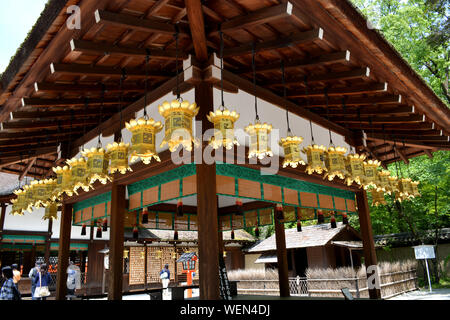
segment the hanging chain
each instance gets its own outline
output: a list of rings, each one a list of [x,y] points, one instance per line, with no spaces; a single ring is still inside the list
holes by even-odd
[[[409,166],[409,161],[406,165],[407,170],[408,174],[409,179],[411,176]],[[405,141],[403,139],[403,147],[404,151],[406,147],[405,145]]]
[[[309,98],[308,91],[307,76],[305,76],[304,80],[305,90],[306,96],[307,110],[309,110]],[[315,145],[315,142],[313,134],[313,130],[312,123],[311,119],[309,119],[310,128],[311,138],[311,144],[314,145]]]
[[[283,94],[284,100],[288,99],[287,98],[287,92],[285,80],[285,69],[284,60],[281,60],[281,68],[282,76]],[[290,126],[289,117],[289,113],[286,107],[286,111],[287,129],[287,135],[291,134],[292,132]]]
[[[176,44],[176,84],[177,100],[181,102],[182,101],[180,93],[179,82],[179,78],[178,61],[178,57],[179,39],[179,28],[178,24],[175,24],[175,29],[176,31],[174,35]]]
[[[342,101],[343,113],[346,114],[347,108],[345,101],[345,98],[342,98]],[[353,153],[356,154],[356,150],[355,147],[350,145],[350,142],[348,142],[349,149],[349,153],[352,152],[351,150],[353,149]],[[345,128],[348,129],[348,125],[349,124],[345,123]]]
[[[396,168],[397,177],[400,178],[398,166],[397,161],[394,161]],[[397,156],[396,143],[394,140],[394,160]]]
[[[327,117],[328,121],[330,121],[329,110],[328,92],[328,87],[325,87],[324,91],[325,101],[326,101]],[[329,144],[334,147],[334,143],[333,143],[331,130],[329,128],[329,136],[330,140]]]
[[[83,126],[83,138],[86,134],[86,122],[87,114],[89,99],[87,96],[85,99],[84,113]],[[79,147],[80,153],[83,149],[84,151],[84,143],[83,145]]]
[[[120,100],[119,98],[120,117],[119,136],[119,141],[122,142],[122,121],[123,123],[122,115],[122,111],[123,93],[123,82],[126,78],[126,70],[124,69],[122,69],[122,75],[120,79]]]
[[[252,62],[253,76],[254,94],[255,101],[255,105],[256,121],[259,121],[259,117],[258,113],[257,104],[256,85],[256,71],[255,58],[256,52],[255,43],[253,43],[252,46]]]
[[[223,111],[225,107],[223,106],[225,105],[224,100],[224,92],[223,77],[224,79],[223,72],[224,67],[223,64],[223,56],[224,44],[223,33],[221,29],[221,24],[219,24],[220,45],[220,58],[221,78],[221,103],[220,110]]]
[[[71,154],[72,136],[73,123],[74,117],[74,113],[73,109],[70,109],[70,115],[71,113],[70,120],[70,130],[69,137],[68,150],[67,155],[70,159]]]
[[[99,125],[100,127],[101,123],[103,115],[103,110],[104,96],[106,89],[106,88],[104,84],[105,83],[101,83],[102,90],[101,91],[101,101],[100,110]],[[98,136],[97,148],[100,149],[102,146],[101,138],[102,134],[101,131]]]
[[[145,87],[144,106],[144,119],[147,120],[148,120],[147,106],[147,102],[148,84],[148,67],[150,56],[150,51],[147,47],[146,51],[145,64]]]

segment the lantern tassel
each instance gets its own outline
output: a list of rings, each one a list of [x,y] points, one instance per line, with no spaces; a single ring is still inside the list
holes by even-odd
[[[234,230],[232,228],[231,233],[231,239],[234,240],[235,238]]]
[[[180,199],[177,204],[177,215],[178,217],[182,217],[183,215],[183,203],[181,199]]]
[[[82,236],[86,235],[86,224],[84,224],[82,225],[81,234]]]
[[[108,229],[108,223],[107,219],[104,219],[103,224],[103,230],[105,233]]]
[[[134,226],[133,231],[133,237],[134,239],[138,239],[138,237],[139,231],[137,226]]]
[[[331,223],[331,228],[336,228],[337,226],[336,220],[334,214],[331,216],[330,225]]]
[[[147,208],[144,208],[142,214],[142,224],[147,224],[148,222],[148,212]]]
[[[284,220],[284,215],[283,208],[281,204],[277,204],[275,210],[275,216],[277,220]]]
[[[96,235],[97,238],[102,238],[102,229],[99,225],[97,228]]]
[[[302,228],[300,220],[298,220],[297,223],[297,232],[302,232]]]
[[[242,214],[243,216],[243,204],[241,199],[236,199],[237,212],[236,214],[241,216]]]
[[[260,234],[258,226],[256,226],[255,229],[255,236],[258,237],[260,236]]]
[[[317,223],[320,224],[324,223],[324,218],[322,210],[318,210],[317,214],[318,213],[317,219],[318,219]]]
[[[348,225],[348,220],[347,213],[343,213],[343,217],[342,220],[343,224]]]
[[[178,240],[179,239],[178,232],[179,231],[175,230],[174,235],[174,240]]]

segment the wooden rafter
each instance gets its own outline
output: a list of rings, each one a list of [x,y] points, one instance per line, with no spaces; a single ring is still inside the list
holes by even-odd
[[[34,164],[36,162],[37,158],[38,157],[35,157],[33,158],[29,160],[28,159],[28,163],[26,167],[22,173],[20,175],[18,179],[20,181],[26,176],[28,172]]]
[[[388,83],[375,83],[371,84],[345,87],[329,88],[327,89],[327,93],[330,97],[337,96],[342,96],[359,95],[372,93],[380,93],[387,92]],[[289,90],[287,93],[287,97],[292,98],[321,97],[325,96],[324,95],[324,89],[320,89],[308,90],[300,89],[302,90]]]
[[[424,116],[415,114],[397,117],[390,116],[384,117],[379,116],[373,117],[358,117],[355,115],[357,117],[330,117],[330,120],[337,123],[361,123],[359,122],[366,123],[382,123],[380,124],[387,123],[396,123],[419,122],[424,122]]]
[[[402,115],[408,115],[413,114],[413,108],[408,106],[398,106],[384,105],[370,106],[362,105],[359,109],[359,114],[362,116],[376,116],[380,114],[387,115],[395,115],[393,116]],[[321,107],[317,108],[319,107],[311,109],[311,110],[323,116],[329,115],[332,116],[354,116],[358,114],[358,109],[349,107],[345,110],[342,108],[330,108],[327,112],[326,108]]]
[[[205,27],[201,1],[199,0],[185,0],[185,4],[186,6],[188,19],[195,51],[196,53],[196,58],[200,61],[206,61],[208,58],[207,45],[206,40]]]
[[[334,97],[330,97],[328,100],[328,106],[333,107],[331,106],[335,106],[342,107],[345,100],[346,106],[374,105],[374,104],[379,105],[390,104],[388,105],[395,104],[400,104],[402,100],[402,95],[387,95],[385,96],[365,97],[359,98],[361,97],[350,97],[344,100],[340,98]],[[300,104],[303,106],[318,107],[326,107],[326,99],[317,99],[309,100],[309,103],[304,102]],[[322,97],[324,97],[324,91],[322,91]]]
[[[91,84],[64,83],[37,82],[36,81],[35,86],[35,92],[65,93],[65,92],[88,93],[94,92],[101,93],[103,89],[102,85],[97,83]],[[118,84],[105,84],[105,92],[111,93],[112,92],[118,92],[122,91],[129,92],[143,92],[145,88],[143,85],[132,84],[124,83],[121,90]]]
[[[87,102],[88,106],[95,105],[101,105],[102,103],[105,105],[119,105],[119,98],[107,98],[103,99],[95,98],[83,99],[85,98],[70,99],[66,99],[62,98],[58,99],[52,99],[30,98],[22,98],[22,107],[29,106],[41,107],[50,106],[84,106]],[[122,98],[122,102],[127,103],[135,101],[131,98]]]

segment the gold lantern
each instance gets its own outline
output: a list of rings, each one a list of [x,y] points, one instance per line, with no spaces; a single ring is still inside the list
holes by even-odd
[[[377,206],[381,204],[381,205],[385,205],[386,203],[385,197],[383,192],[376,191],[374,188],[372,191],[371,189],[372,199],[373,199],[372,204],[373,205]]]
[[[353,182],[356,182],[358,185],[362,185],[364,178],[364,165],[363,163],[366,157],[364,154],[349,154],[345,159],[347,174],[346,178],[346,182],[348,186],[351,186]]]
[[[128,155],[129,145],[122,142],[119,143],[115,142],[112,144],[107,144],[107,154],[111,161],[110,164],[110,173],[112,174],[117,171],[121,173],[121,174],[125,174],[127,170],[132,172],[132,170],[129,166],[128,159]]]
[[[364,187],[365,191],[366,190],[371,187],[375,188],[377,187],[378,179],[377,168],[380,166],[381,162],[377,160],[369,160],[364,162],[364,168],[365,178],[363,183]]]
[[[26,204],[26,200],[25,198],[26,194],[24,190],[20,189],[12,191],[15,193],[17,197],[16,199],[12,199],[11,202],[13,204],[11,214],[14,215],[23,215],[26,208],[25,209]]]
[[[324,154],[325,165],[327,169],[324,179],[327,178],[331,182],[336,176],[341,179],[345,179],[346,172],[345,163],[345,154],[348,150],[344,147],[336,147],[330,146]]]
[[[250,147],[248,157],[249,159],[255,157],[259,159],[263,159],[265,157],[272,157],[273,155],[269,145],[269,140],[268,136],[272,129],[272,125],[265,123],[261,124],[259,120],[255,120],[255,124],[250,124],[244,129],[250,136]]]
[[[159,107],[159,113],[165,118],[165,136],[160,146],[161,147],[168,143],[170,152],[173,152],[181,145],[188,151],[192,151],[192,142],[196,147],[199,143],[193,138],[192,131],[192,120],[197,114],[199,110],[195,102],[191,104],[187,101],[174,100],[170,103],[166,101],[161,105]]]
[[[57,218],[57,204],[55,203],[53,203],[51,204],[45,208],[45,213],[43,217],[43,220],[47,220],[51,219],[56,220]]]
[[[34,191],[33,189],[34,185],[30,184],[31,185],[26,185],[24,186],[25,196],[25,203],[24,210],[28,210],[31,214],[32,210],[33,205],[34,207],[35,200],[34,195]]]
[[[98,180],[103,184],[107,184],[107,181],[112,181],[110,176],[108,175],[108,171],[109,159],[107,154],[106,154],[104,149],[100,147],[98,148],[93,147],[93,148],[85,150],[81,152],[83,156],[87,158],[87,181],[91,184]]]
[[[44,201],[43,202],[44,207],[46,207],[52,203],[53,203],[57,200],[55,199],[53,199],[53,193],[56,187],[56,180],[54,179],[47,179],[43,181],[46,187],[46,196]]]
[[[300,149],[299,145],[303,142],[303,138],[298,136],[289,135],[285,138],[281,138],[279,143],[281,147],[282,147],[284,151],[284,155],[283,168],[290,166],[295,169],[299,164],[306,165],[300,154]]]
[[[65,192],[70,198],[74,193],[78,194],[74,188],[74,184],[72,180],[72,172],[69,167],[70,166],[65,165],[67,166],[53,168],[53,170],[57,175],[57,185],[55,189],[56,194],[53,194],[58,198],[60,198]]]
[[[402,178],[398,180],[399,194],[400,198],[404,200],[407,199],[413,195],[413,192],[411,184],[411,179],[409,178]]]
[[[214,124],[214,136],[210,140],[209,144],[216,150],[222,146],[227,149],[231,149],[235,145],[240,145],[234,135],[234,123],[239,119],[240,115],[234,111],[231,111],[225,108],[226,109],[219,109],[214,112],[210,112],[207,118],[210,122]]]
[[[90,180],[88,180],[87,167],[87,161],[82,157],[78,159],[74,158],[66,161],[70,167],[72,179],[73,187],[73,191],[77,191],[80,187],[86,192],[88,192],[91,186],[90,184]]]
[[[377,192],[384,192],[390,194],[391,194],[391,190],[389,180],[390,172],[386,170],[382,170],[378,172],[378,177]]]
[[[418,181],[413,181],[411,182],[412,192],[412,196],[415,197],[420,197],[421,195],[419,191],[418,186],[420,182]]]
[[[130,149],[131,155],[130,161],[133,162],[141,157],[143,164],[149,164],[153,158],[160,163],[160,159],[156,151],[155,142],[156,144],[156,134],[162,130],[162,124],[160,121],[156,122],[152,119],[147,119],[141,118],[137,120],[133,119],[128,123],[126,123],[126,127],[132,134],[131,145]]]
[[[318,174],[322,174],[322,172],[327,172],[327,169],[324,163],[324,153],[326,149],[323,145],[319,146],[315,144],[314,145],[310,145],[303,149],[303,151],[307,156],[307,162],[306,172],[311,175],[312,173],[317,172]]]
[[[39,181],[35,180],[31,182],[31,185],[33,185],[33,190],[34,206],[39,207],[44,203],[45,203],[47,194],[47,187],[43,179]]]
[[[388,176],[389,184],[390,188],[389,188],[391,193],[398,193],[399,191],[398,184],[398,180],[397,176]]]

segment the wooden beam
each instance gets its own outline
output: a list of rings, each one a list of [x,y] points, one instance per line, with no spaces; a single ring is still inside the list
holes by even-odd
[[[346,63],[350,61],[350,51],[342,51],[338,52],[329,53],[314,57],[306,59],[298,59],[286,60],[284,63],[285,70],[316,67],[339,63]],[[281,62],[274,63],[268,63],[255,66],[258,73],[275,71],[276,72],[280,71]],[[253,72],[252,68],[247,68],[238,72],[238,74],[247,74]]]
[[[64,93],[69,92],[77,92],[85,94],[94,92],[97,93],[101,93],[103,89],[102,85],[98,83],[83,84],[73,83],[61,83],[39,82],[35,82],[34,87],[36,92]],[[105,83],[105,92],[122,92],[120,91],[129,92],[144,92],[145,88],[144,85],[139,85],[124,83],[121,90],[120,85],[116,84]]]
[[[200,0],[185,0],[185,5],[187,10],[187,14],[189,22],[189,26],[191,31],[192,37],[192,42],[193,42],[197,60],[200,61],[206,61],[208,58],[205,29],[204,18],[202,9],[202,5]]]
[[[86,54],[105,55],[112,55],[124,57],[146,57],[149,53],[150,59],[175,60],[176,58],[176,51],[171,49],[151,48],[145,48],[129,47],[117,46],[112,44],[106,43],[97,43],[89,41],[80,40],[76,39],[71,39],[70,44],[71,50],[75,52],[81,52]],[[178,55],[179,55],[178,59],[181,60],[187,59],[188,55],[180,50],[179,49]]]
[[[429,159],[432,159],[433,157],[433,156],[432,152],[428,149],[424,149],[424,153],[428,156]]]
[[[358,211],[360,227],[361,236],[362,236],[364,259],[366,268],[374,266],[377,267],[377,258],[375,249],[375,245],[373,237],[372,227],[369,208],[366,191],[363,190],[356,192],[356,200]],[[369,295],[371,299],[381,299],[381,287],[375,288],[369,285]],[[379,279],[378,269],[375,274],[366,270],[367,276],[373,279],[375,275],[378,284],[381,284],[380,277]]]
[[[368,79],[370,75],[370,69],[367,67],[363,68],[359,68],[348,71],[338,72],[328,72],[324,74],[308,76],[306,78],[308,85],[312,83],[321,82],[337,81],[357,79]],[[298,84],[303,85],[305,81],[305,76],[300,76],[302,77],[288,78],[288,76],[285,80],[285,85],[294,84]],[[281,86],[282,84],[281,79],[276,79],[274,80],[266,81],[261,84],[263,86]]]
[[[38,109],[38,111],[17,111],[12,114],[13,119],[66,119],[71,118],[71,113],[67,111],[53,111]],[[107,117],[117,112],[117,107],[112,107],[114,108],[108,107],[110,108],[105,108],[101,111],[97,108],[93,109],[92,107],[87,110],[77,110],[76,115],[76,119],[100,116]]]
[[[360,108],[347,108],[344,112],[343,108],[331,108],[328,111],[322,107],[311,109],[316,113],[325,116],[328,114],[334,116],[353,116],[358,114],[358,109],[361,116],[366,116],[391,115],[408,115],[413,113],[413,108],[408,106],[385,106],[381,105],[379,106],[361,106]]]
[[[9,165],[22,162],[30,159],[36,156],[52,155],[56,153],[56,147],[51,149],[53,150],[48,150],[51,148],[38,149],[32,150],[35,152],[33,153],[23,153],[23,155],[16,155],[8,157],[1,157],[1,154],[0,157],[0,168],[2,168]]]
[[[289,283],[288,272],[288,268],[287,253],[285,235],[285,230],[284,223],[280,221],[275,217],[274,218],[275,232],[276,250],[278,270],[279,283],[280,297],[289,297],[290,295]]]
[[[26,176],[28,172],[34,164],[36,161],[37,157],[35,157],[33,158],[29,160],[28,159],[28,163],[26,167],[22,173],[17,180],[22,181],[25,176]]]
[[[362,97],[350,97],[345,99],[346,106],[374,105],[375,104],[379,105],[388,104],[400,104],[402,101],[402,95],[388,95],[386,96]],[[326,99],[315,99],[309,101],[309,104],[303,102],[300,104],[301,106],[320,107],[326,108]],[[328,99],[328,106],[333,107],[339,106],[340,108],[343,104],[343,100],[340,98],[333,97]],[[324,97],[324,91],[322,91],[322,97]]]
[[[111,197],[110,238],[110,246],[109,259],[110,259],[108,300],[122,300],[123,267],[124,230],[124,214],[126,209],[125,198],[125,185],[119,185],[114,178],[112,185]]]
[[[51,74],[67,74],[83,76],[84,75],[92,76],[105,77],[105,76],[118,78],[122,77],[123,73],[121,69],[116,68],[112,67],[98,66],[93,66],[82,64],[71,64],[55,63],[51,63],[50,68]],[[143,68],[137,69],[123,69],[127,77],[127,79],[131,78],[136,79],[144,79],[147,77]],[[148,78],[161,79],[166,79],[174,76],[174,72],[163,71],[165,72],[152,70],[148,72]]]
[[[409,164],[409,160],[408,159],[400,148],[396,146],[394,146],[394,148],[397,154],[398,154],[405,164]]]
[[[387,92],[388,84],[386,83],[376,83],[372,84],[346,87],[328,88],[327,94],[331,97],[336,96],[340,96],[344,95],[346,96],[367,94],[380,93]],[[301,90],[291,90],[287,92],[287,97],[292,98],[320,97],[324,96],[324,89],[315,89],[307,91],[303,89]]]
[[[384,117],[380,116],[368,117],[351,117],[353,118],[347,117],[330,117],[330,120],[337,123],[376,123],[380,124],[387,123],[387,124],[392,123],[403,123],[420,122],[424,122],[424,116],[415,114],[411,114],[413,115],[396,117],[390,116]]]
[[[84,106],[86,103],[86,99],[82,98],[62,99],[52,99],[30,98],[22,98],[22,107],[31,106],[35,107],[56,106]],[[89,106],[96,105],[102,105],[102,101],[104,105],[119,105],[119,98],[108,98],[102,99],[92,98],[87,100]],[[123,98],[121,102],[126,103],[134,102],[136,99],[128,98]],[[85,110],[80,110],[77,114],[83,115]],[[70,111],[66,113],[70,115]],[[14,112],[13,115],[14,118]]]
[[[59,128],[81,127],[88,126],[98,124],[98,119],[86,119],[84,120],[73,120],[51,121],[13,121],[7,122],[3,124],[3,130],[34,129]]]
[[[33,156],[37,156],[40,154],[48,154],[52,152],[56,152],[56,145],[52,144],[48,145],[42,144],[38,147],[40,148],[32,147],[27,148],[23,147],[9,147],[2,149],[0,149],[0,157],[4,157],[3,156],[6,158],[17,156],[20,160],[20,156],[16,155],[22,153],[23,155],[21,162],[28,156],[30,157]],[[0,166],[5,166],[6,162],[2,163],[0,163]]]
[[[428,133],[432,128],[432,124],[427,122],[417,123],[404,123],[400,125],[398,124],[384,124],[384,130],[389,131],[408,131],[410,134],[411,130],[415,131],[426,130]],[[359,129],[368,131],[373,130],[383,130],[383,127],[381,123],[373,123],[370,126],[367,121],[367,123],[361,123],[347,122],[346,125],[349,129]]]
[[[56,287],[56,293],[55,300],[66,300],[67,287],[66,283],[67,277],[67,271],[70,249],[70,245],[72,222],[72,205],[63,203],[61,215],[60,230],[59,242],[58,257],[58,265]]]
[[[297,33],[283,38],[276,38],[271,40],[267,40],[263,42],[254,44],[256,52],[271,50],[295,45],[311,43],[315,41],[322,40],[323,36],[323,29],[320,28]],[[253,44],[247,44],[237,47],[225,48],[223,52],[224,58],[230,57],[234,57],[248,54],[252,52],[253,48]]]
[[[94,14],[96,23],[98,24],[100,23],[122,27],[138,31],[153,33],[157,33],[169,35],[173,35],[176,31],[174,25],[153,20],[143,19],[129,15],[111,12],[103,10],[96,10]],[[180,35],[184,36],[188,36],[187,32],[184,28],[180,28]]]
[[[5,203],[3,201],[1,204],[0,221],[0,241],[2,240],[3,236],[4,223],[6,215],[6,207],[7,207]]]
[[[436,132],[436,136],[428,136],[408,134],[407,133],[403,134],[389,134],[371,133],[367,135],[369,136],[367,137],[381,140],[386,138],[390,142],[388,143],[393,144],[392,140],[393,141],[397,141],[397,143],[404,141],[402,140],[407,140],[412,141],[417,140],[423,142],[427,141],[432,142],[449,142],[449,137],[445,136],[440,136],[438,132]]]
[[[45,241],[45,245],[44,262],[48,265],[49,265],[50,251],[51,243],[51,239],[53,223],[53,219],[48,219],[48,234]]]
[[[422,149],[427,148],[425,149],[430,149],[441,148],[445,150],[449,150],[450,148],[450,144],[443,142],[431,142],[416,140],[410,140],[404,139],[398,140],[390,139],[389,137],[385,137],[381,138],[368,133],[365,133],[366,138],[367,140],[383,142],[400,145],[404,144],[405,146],[410,147]]]

